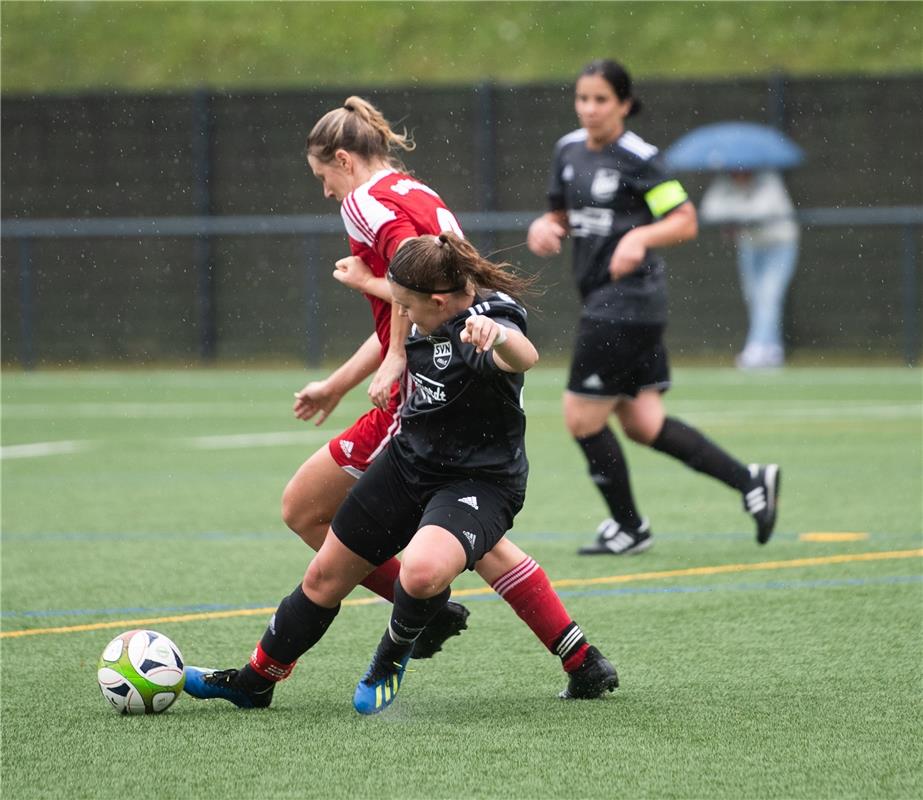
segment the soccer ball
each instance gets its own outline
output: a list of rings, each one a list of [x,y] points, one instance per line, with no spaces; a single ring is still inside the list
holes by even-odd
[[[98,664],[98,681],[103,697],[121,714],[150,714],[164,712],[181,693],[185,681],[183,660],[179,650],[171,640],[158,632],[147,630],[131,630],[116,637],[105,647]]]

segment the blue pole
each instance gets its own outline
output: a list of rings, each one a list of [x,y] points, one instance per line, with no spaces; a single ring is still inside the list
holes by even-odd
[[[317,282],[313,267],[313,257],[315,249],[313,236],[304,237],[305,316],[304,328],[305,344],[305,358],[307,367],[314,367],[320,364],[324,349],[319,322],[320,312],[320,301]]]
[[[21,238],[19,242],[20,270],[21,337],[20,360],[24,369],[31,370],[35,365],[34,342],[34,297],[32,267],[31,242],[30,238]]]
[[[786,74],[781,71],[776,71],[771,75],[769,85],[769,97],[770,123],[776,127],[781,131],[786,131],[788,124],[788,119],[786,103]]]
[[[209,97],[206,90],[200,89],[193,94],[193,130],[192,151],[194,178],[193,188],[195,212],[201,216],[210,216],[211,210],[210,175],[211,171],[212,127]],[[212,261],[211,238],[205,234],[195,237],[194,256],[196,267],[200,357],[207,362],[213,360],[216,352],[215,276]]]
[[[475,87],[475,95],[477,100],[478,118],[477,136],[479,177],[478,186],[480,193],[478,200],[478,208],[482,211],[490,212],[496,209],[496,154],[493,86],[488,82],[482,82]],[[488,231],[480,250],[484,253],[488,253],[496,249],[496,231]]]
[[[902,225],[902,299],[904,324],[903,329],[903,347],[905,363],[909,366],[915,366],[920,356],[921,336],[920,302],[915,229],[913,224]]]

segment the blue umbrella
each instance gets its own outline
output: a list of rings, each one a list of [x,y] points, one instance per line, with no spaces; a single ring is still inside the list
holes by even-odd
[[[700,127],[684,135],[666,150],[664,157],[668,168],[677,171],[750,171],[764,169],[787,169],[800,165],[805,158],[801,148],[782,132],[770,126],[746,122],[721,122]]]

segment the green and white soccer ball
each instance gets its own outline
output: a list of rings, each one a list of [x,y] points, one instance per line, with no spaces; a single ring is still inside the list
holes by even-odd
[[[121,714],[148,714],[161,713],[171,706],[182,690],[185,681],[183,660],[179,649],[169,638],[157,632],[148,630],[131,630],[116,637],[105,647],[98,664],[98,681],[103,697]]]

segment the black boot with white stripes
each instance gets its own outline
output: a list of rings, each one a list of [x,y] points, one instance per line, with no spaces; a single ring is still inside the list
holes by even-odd
[[[751,485],[743,494],[743,502],[744,510],[754,518],[757,528],[757,543],[766,544],[772,536],[776,522],[781,473],[777,464],[762,465],[752,464],[748,466],[752,479]]]

